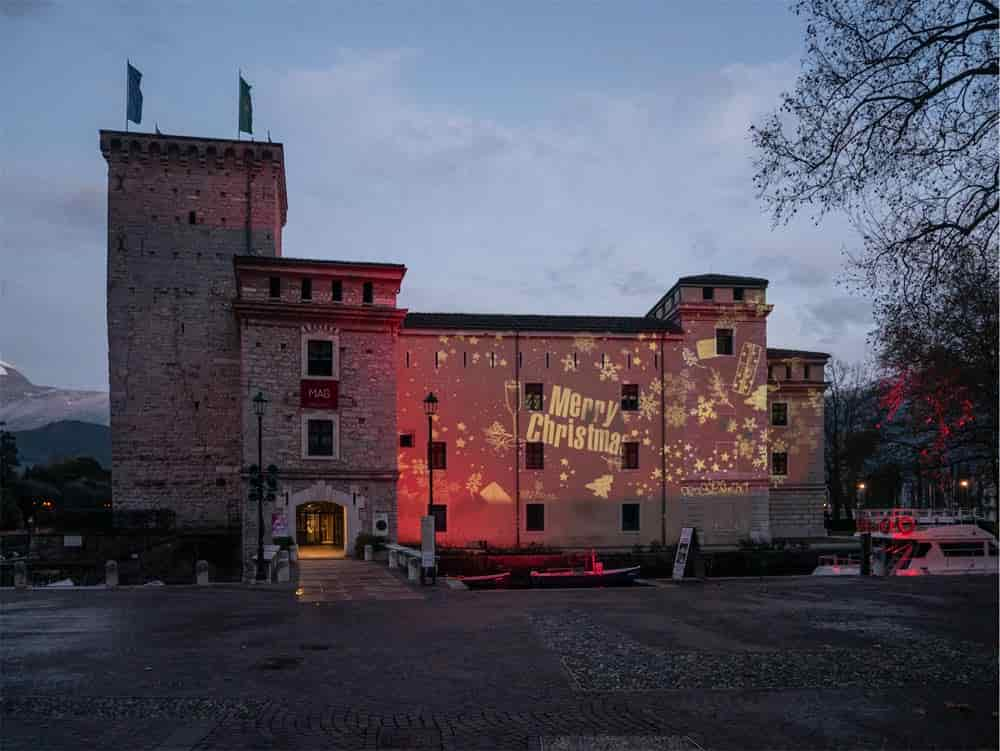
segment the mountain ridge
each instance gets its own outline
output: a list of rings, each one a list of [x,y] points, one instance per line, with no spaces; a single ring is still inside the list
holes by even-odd
[[[75,421],[106,426],[110,424],[109,396],[108,392],[70,389],[34,384],[12,364],[0,360],[0,422],[7,422],[5,429],[12,432],[37,429],[59,421]]]

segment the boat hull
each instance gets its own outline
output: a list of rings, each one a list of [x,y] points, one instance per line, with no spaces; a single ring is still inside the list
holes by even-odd
[[[597,587],[628,586],[632,584],[639,575],[640,567],[636,566],[627,568],[605,570],[600,572],[580,571],[555,571],[547,572],[531,571],[530,576],[532,586],[561,588],[570,587]]]
[[[468,589],[491,589],[504,588],[508,586],[511,575],[511,571],[496,574],[477,576],[457,577]]]

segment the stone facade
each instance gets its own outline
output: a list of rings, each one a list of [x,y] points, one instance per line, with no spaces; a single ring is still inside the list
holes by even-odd
[[[824,358],[807,353],[773,350],[769,362],[768,400],[772,418],[775,404],[786,404],[787,425],[775,425],[773,418],[769,429],[771,451],[787,455],[787,474],[780,476],[771,474],[770,511],[772,531],[776,537],[815,537],[825,535],[823,512],[826,495],[824,456]]]
[[[342,507],[346,548],[384,517],[389,538],[415,542],[428,497],[427,423],[421,400],[431,390],[441,399],[431,436],[445,447],[446,466],[435,471],[435,503],[448,509],[442,543],[623,548],[676,541],[682,526],[695,526],[706,545],[823,534],[823,354],[767,349],[767,280],[713,275],[683,278],[642,318],[409,314],[395,305],[405,269],[402,265],[281,258],[281,233],[287,213],[282,145],[101,131],[101,147],[109,169],[108,310],[114,505],[123,509],[171,509],[182,528],[242,528],[247,577],[258,538],[257,507],[249,503],[249,467],[259,461],[253,398],[259,391],[269,401],[262,420],[262,463],[280,468],[278,498],[264,510],[265,544],[281,526],[296,537],[296,509],[305,503],[332,502]],[[312,373],[307,351],[311,340],[328,342],[334,369],[328,376]],[[321,423],[334,447],[328,455],[310,449],[309,430]],[[775,404],[784,405],[787,425],[774,424]]]
[[[243,467],[257,464],[257,419],[252,409],[252,398],[259,392],[269,399],[262,420],[262,453],[264,466],[275,463],[280,473],[280,485],[275,504],[265,504],[265,543],[271,543],[275,517],[283,521],[291,537],[296,538],[296,507],[318,501],[337,503],[345,512],[345,546],[349,552],[358,533],[372,533],[374,513],[387,514],[390,538],[396,536],[396,372],[394,358],[398,328],[405,313],[394,306],[404,267],[387,264],[318,263],[294,259],[267,259],[247,256],[236,259],[239,295],[234,308],[240,322]],[[317,408],[303,404],[302,383],[310,378],[305,357],[310,339],[333,342],[335,368],[328,380],[337,384],[336,408]],[[336,449],[332,457],[308,456],[306,423],[309,418],[336,420]],[[250,576],[258,539],[256,507],[248,505],[243,519],[245,574]],[[373,285],[373,303],[362,303],[364,283]],[[331,300],[333,282],[339,282],[344,303]],[[308,299],[302,299],[302,279],[308,279],[312,289]],[[278,296],[271,297],[270,279],[280,279]],[[244,475],[244,499],[249,495],[248,476]]]
[[[180,526],[206,528],[238,525],[240,509],[240,394],[233,388],[240,380],[240,337],[232,307],[235,291],[232,263],[235,254],[279,255],[286,208],[282,145],[101,131],[100,146],[108,166],[108,252],[107,305],[114,506],[119,509],[172,509]]]

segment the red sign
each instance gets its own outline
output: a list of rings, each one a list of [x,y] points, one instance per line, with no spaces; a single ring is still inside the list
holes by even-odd
[[[338,382],[329,380],[301,380],[300,403],[302,407],[326,409],[337,409],[338,403]]]
[[[860,533],[900,534],[905,535],[912,533],[916,525],[913,517],[906,515],[897,515],[892,517],[886,516],[877,519],[866,516],[861,516],[856,519],[856,531]]]

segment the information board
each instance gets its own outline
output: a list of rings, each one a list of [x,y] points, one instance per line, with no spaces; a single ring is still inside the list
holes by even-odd
[[[421,560],[422,568],[427,569],[433,569],[435,566],[435,517],[431,516],[425,516],[421,518]]]
[[[683,527],[681,533],[676,552],[675,561],[672,574],[673,580],[679,580],[683,579],[690,550],[694,541],[694,528],[690,527]]]

